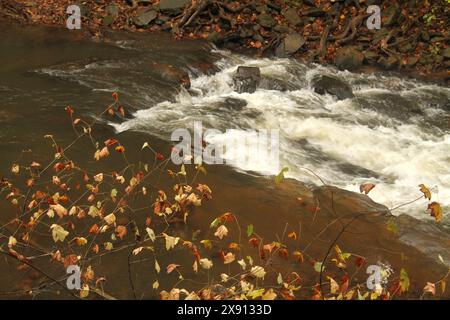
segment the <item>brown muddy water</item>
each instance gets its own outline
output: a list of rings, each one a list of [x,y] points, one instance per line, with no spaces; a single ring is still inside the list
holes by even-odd
[[[301,237],[291,245],[305,253],[305,263],[274,259],[270,268],[283,273],[294,271],[302,276],[304,289],[298,298],[308,298],[319,277],[310,264],[311,260],[321,261],[341,229],[340,222],[334,222],[337,216],[345,223],[364,212],[339,239],[338,244],[344,251],[364,256],[369,264],[385,263],[397,271],[405,267],[411,280],[411,289],[406,298],[419,298],[427,281],[435,282],[445,275],[450,259],[450,238],[445,226],[437,226],[421,209],[424,203],[403,211],[395,220],[400,231],[396,234],[388,231],[386,225],[393,219],[384,208],[366,197],[338,189],[315,189],[322,209],[316,214],[310,209],[316,205],[312,191],[320,183],[297,168],[303,165],[315,171],[329,183],[354,192],[362,181],[370,180],[380,184],[379,193],[374,190],[374,199],[390,207],[415,197],[415,186],[420,183],[440,186],[439,195],[444,208],[448,209],[450,184],[449,160],[449,89],[404,79],[394,75],[375,75],[341,74],[353,87],[357,98],[350,102],[315,95],[307,84],[315,73],[339,73],[335,70],[317,66],[306,66],[286,60],[251,59],[219,51],[200,41],[174,41],[166,34],[111,34],[105,42],[96,42],[86,39],[80,34],[52,28],[15,26],[0,23],[2,34],[0,38],[0,176],[9,176],[10,167],[20,156],[22,150],[33,150],[24,154],[26,160],[47,163],[54,157],[51,146],[43,136],[52,133],[60,145],[67,145],[75,138],[64,108],[70,104],[83,118],[94,118],[111,102],[111,92],[118,91],[125,108],[135,113],[133,120],[108,122],[101,119],[94,129],[100,142],[116,135],[129,151],[128,158],[148,162],[139,151],[145,141],[166,155],[170,149],[169,134],[174,128],[189,127],[192,120],[201,120],[208,126],[224,131],[228,128],[237,130],[282,127],[281,159],[291,170],[285,183],[276,186],[271,177],[272,168],[250,163],[239,168],[224,166],[207,166],[208,174],[197,181],[208,184],[213,190],[213,199],[192,212],[188,225],[178,224],[171,227],[170,234],[190,240],[194,234],[200,239],[212,237],[211,221],[227,211],[237,215],[245,238],[245,226],[253,224],[257,233],[267,241],[287,241],[285,232],[296,231]],[[159,297],[151,287],[157,277],[163,291],[180,282],[176,274],[155,274],[153,257],[144,255],[128,264],[131,248],[94,258],[90,262],[97,275],[105,277],[104,291],[119,299],[151,299]],[[27,291],[47,280],[43,276],[2,256],[0,263],[0,298],[51,299],[72,297],[55,287],[42,288],[30,295]],[[288,94],[263,89],[252,95],[236,95],[230,88],[230,75],[239,63],[260,66],[264,72],[287,82],[290,88]],[[191,270],[192,258],[183,249],[159,253],[158,260],[162,269],[173,261],[182,264],[185,281],[177,286],[193,290],[205,285],[208,275],[204,272],[197,275]],[[106,167],[100,168],[92,159],[90,141],[82,141],[70,150],[71,157],[95,170],[110,171],[123,160],[117,157]],[[182,90],[161,71],[167,63],[190,73],[193,83],[190,91]],[[65,271],[51,263],[46,255],[34,261],[57,279],[64,279]],[[161,188],[169,193],[174,181],[155,174],[152,193]],[[48,231],[43,230],[32,239],[51,249],[56,249]],[[2,202],[0,220],[2,225],[16,214],[13,208]],[[363,283],[367,277],[365,270],[354,268],[350,273]],[[244,109],[236,110],[226,98],[246,100]],[[419,163],[429,153],[436,155],[432,166]],[[135,220],[142,226],[147,216],[144,212]],[[230,238],[238,236],[236,228],[230,228]],[[212,254],[215,265],[221,264],[219,258]],[[243,246],[243,255],[253,249]]]

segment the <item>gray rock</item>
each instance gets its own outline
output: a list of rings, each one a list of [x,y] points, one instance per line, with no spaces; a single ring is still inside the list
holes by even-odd
[[[261,80],[261,73],[259,67],[251,67],[239,66],[236,73],[233,78],[234,83],[235,91],[239,93],[254,93],[258,87]]]
[[[276,50],[276,55],[279,57],[285,57],[293,54],[297,52],[306,42],[306,40],[300,34],[296,33],[292,33],[287,35]]]
[[[275,26],[277,24],[275,20],[271,15],[266,13],[261,13],[257,18],[257,23],[266,28],[271,28]]]
[[[219,107],[236,111],[241,111],[247,106],[247,102],[246,100],[228,97],[223,101],[219,103]]]
[[[320,75],[313,78],[311,83],[313,88],[315,92],[322,95],[327,94],[332,95],[336,97],[340,100],[349,99],[354,97],[351,87],[346,83],[339,79],[331,76],[325,75]]]
[[[189,0],[160,0],[160,2],[159,6],[160,10],[175,10],[184,8],[184,7],[192,1]]]
[[[137,26],[140,27],[144,27],[154,20],[155,20],[158,14],[155,10],[147,8],[142,8],[137,11],[137,17],[133,19],[133,23]]]
[[[350,48],[342,48],[337,51],[335,57],[335,63],[338,68],[342,70],[346,70],[353,71],[358,69],[362,66],[364,59],[364,54],[360,51],[356,49],[348,47]]]
[[[300,16],[298,15],[297,10],[293,8],[289,8],[282,13],[285,18],[291,25],[295,26],[299,24],[300,24],[301,20]]]
[[[288,87],[286,83],[281,80],[273,78],[265,77],[263,77],[260,82],[259,87],[259,88],[267,90],[274,90],[283,92],[288,90]]]

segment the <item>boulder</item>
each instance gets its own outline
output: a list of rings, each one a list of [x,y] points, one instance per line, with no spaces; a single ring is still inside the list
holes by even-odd
[[[291,25],[295,26],[299,24],[300,24],[301,20],[300,16],[298,15],[297,10],[293,8],[290,8],[286,10],[282,12],[282,13],[285,18]]]
[[[278,57],[285,57],[293,54],[297,52],[306,42],[306,40],[300,34],[296,33],[291,33],[286,36],[283,40],[278,47],[275,52]]]
[[[183,8],[192,1],[188,0],[160,0],[159,7],[161,11],[170,10],[179,10]]]
[[[226,109],[230,109],[236,111],[242,111],[245,106],[247,106],[247,102],[246,100],[228,97],[218,105],[221,107],[222,107]]]
[[[351,87],[346,83],[339,79],[331,76],[325,75],[318,75],[313,78],[311,83],[313,88],[315,92],[322,95],[327,94],[332,95],[336,97],[340,100],[349,99],[354,97]]]
[[[364,59],[364,54],[357,49],[349,47],[350,48],[342,48],[337,51],[335,57],[335,63],[338,68],[342,70],[346,70],[353,71],[358,69],[362,66]]]
[[[273,78],[265,77],[263,77],[260,82],[259,87],[259,88],[267,90],[274,90],[283,92],[288,90],[288,87],[286,83],[281,80]]]
[[[258,87],[261,80],[261,73],[259,67],[251,67],[239,66],[236,73],[233,78],[234,83],[235,91],[239,93],[254,93]]]
[[[185,70],[181,69],[169,64],[152,62],[152,70],[164,80],[172,84],[177,85],[181,85],[187,89],[191,88],[191,84],[189,74]]]
[[[155,20],[158,14],[155,10],[147,8],[140,8],[137,12],[137,16],[133,19],[133,23],[138,27],[144,27],[151,23],[154,19]]]
[[[273,17],[269,14],[265,13],[261,13],[257,18],[257,23],[262,26],[266,28],[272,28],[277,25],[277,23]]]

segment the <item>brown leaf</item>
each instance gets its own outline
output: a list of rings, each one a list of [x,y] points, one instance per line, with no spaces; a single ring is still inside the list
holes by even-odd
[[[117,236],[118,237],[122,240],[127,233],[127,228],[124,226],[119,225],[119,226],[116,227],[115,232]]]
[[[167,273],[168,274],[169,274],[175,270],[177,268],[181,266],[177,264],[169,264],[166,269]]]
[[[437,222],[439,222],[441,221],[443,216],[442,209],[439,203],[435,202],[433,202],[428,205],[428,210],[432,211],[431,212],[431,216],[435,218]]]
[[[363,192],[367,195],[376,185],[371,183],[364,183],[366,184],[361,184],[360,187],[360,193],[364,193]]]

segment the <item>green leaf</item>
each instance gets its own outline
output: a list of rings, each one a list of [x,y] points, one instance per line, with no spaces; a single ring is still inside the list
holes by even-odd
[[[314,270],[319,273],[320,273],[323,268],[324,271],[325,267],[322,268],[322,262],[318,262],[318,261],[314,263]]]
[[[214,228],[219,226],[221,222],[222,221],[218,218],[216,218],[210,225],[211,228]]]
[[[286,167],[285,166],[275,178],[275,183],[279,184],[279,183],[283,182],[285,178],[284,174],[289,171],[289,168]]]
[[[400,272],[400,283],[401,291],[403,292],[407,292],[409,288],[410,284],[410,281],[407,273],[405,269],[402,268]]]
[[[252,236],[254,232],[254,228],[253,224],[251,224],[247,226],[247,236],[250,237]]]

